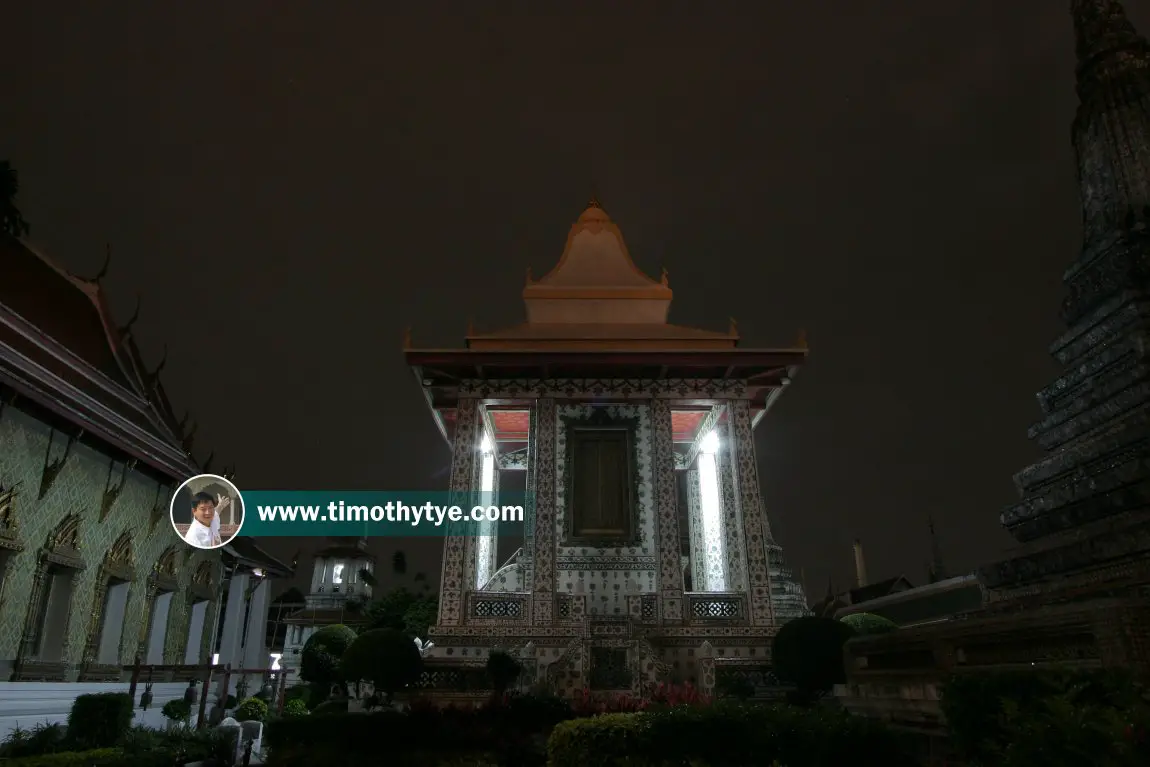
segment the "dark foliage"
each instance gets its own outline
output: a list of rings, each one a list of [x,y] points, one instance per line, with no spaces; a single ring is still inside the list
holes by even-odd
[[[853,634],[853,630],[849,625],[830,618],[814,617],[803,617],[788,622],[780,628],[773,641],[773,656],[775,671],[780,681],[794,686],[798,695],[796,702],[809,702],[822,696],[835,685],[846,681],[843,654],[843,645]]]
[[[951,741],[959,756],[974,763],[1013,767],[1035,764],[1054,767],[1088,764],[1098,767],[1120,767],[1150,764],[1150,740],[1145,736],[1150,728],[1150,695],[1126,669],[1087,670],[1037,669],[1002,672],[966,672],[951,679],[944,687],[941,705],[948,723]]]
[[[435,624],[438,611],[438,598],[416,593],[404,588],[399,588],[385,594],[367,605],[364,610],[370,629],[391,629],[403,632],[411,638],[427,638],[428,628]]]
[[[13,168],[9,161],[0,161],[0,231],[16,237],[26,236],[30,230],[29,224],[23,217],[16,204],[16,199],[19,192],[19,179],[17,171]]]
[[[856,636],[868,636],[889,633],[898,629],[898,625],[885,617],[869,613],[855,613],[842,618],[841,622],[850,626],[854,631]]]
[[[344,625],[335,625],[320,629],[309,637],[301,653],[300,678],[312,685],[316,696],[321,699],[326,698],[330,685],[340,682],[338,671],[340,661],[344,653],[356,638],[355,631]]]
[[[100,749],[114,746],[122,739],[131,727],[134,710],[134,699],[126,693],[97,693],[78,696],[69,714],[67,728],[67,737],[73,747],[79,749]]]
[[[516,659],[506,652],[496,650],[489,654],[486,664],[486,670],[496,697],[500,699],[518,678],[522,671],[522,666]]]
[[[367,680],[371,682],[376,689],[389,697],[418,680],[422,667],[422,658],[411,637],[400,631],[392,629],[376,629],[360,634],[344,654],[341,663],[341,675],[344,680],[351,681]]]

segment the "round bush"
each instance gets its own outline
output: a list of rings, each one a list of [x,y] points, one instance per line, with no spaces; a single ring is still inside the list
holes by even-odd
[[[286,700],[282,714],[286,717],[306,716],[310,713],[304,700],[297,698]]]
[[[345,625],[335,625],[321,628],[309,637],[301,653],[300,679],[321,687],[327,687],[339,681],[337,672],[340,660],[347,649],[356,640],[356,632]]]
[[[829,618],[819,617],[802,617],[788,622],[781,627],[773,640],[773,661],[776,674],[782,682],[792,684],[804,698],[816,698],[829,690],[836,684],[846,682],[843,655],[843,644],[855,634],[851,625]]]
[[[341,663],[341,675],[344,681],[370,681],[378,691],[390,696],[417,680],[422,669],[422,658],[412,639],[402,632],[394,629],[375,629],[358,636],[344,654]]]
[[[236,710],[235,715],[236,720],[241,722],[250,721],[257,721],[262,722],[267,718],[268,712],[268,706],[264,701],[258,698],[252,697],[243,701]]]

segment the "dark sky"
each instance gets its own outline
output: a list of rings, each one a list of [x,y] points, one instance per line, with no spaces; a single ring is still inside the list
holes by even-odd
[[[1038,413],[1033,395],[1056,371],[1045,350],[1059,331],[1060,274],[1079,246],[1079,213],[1069,129],[1075,106],[1073,40],[1067,0],[931,0],[683,3],[513,3],[480,11],[478,3],[215,2],[183,4],[121,1],[113,4],[20,2],[6,9],[6,66],[0,76],[0,153],[18,167],[33,240],[78,274],[95,274],[108,241],[115,252],[106,285],[121,319],[144,297],[137,335],[150,359],[170,345],[165,382],[178,410],[189,406],[200,421],[198,451],[238,465],[240,487],[443,488],[449,457],[399,352],[402,327],[413,324],[417,346],[460,345],[470,315],[481,330],[520,322],[524,270],[542,274],[558,260],[569,227],[595,187],[641,267],[655,276],[665,264],[675,296],[671,321],[723,330],[734,315],[747,345],[789,345],[805,327],[812,350],[809,364],[758,430],[761,477],[774,532],[813,595],[852,576],[851,541],[862,538],[872,579],[904,572],[918,582],[929,554],[926,517],[933,514],[950,568],[967,569],[1003,554],[1009,543],[997,515],[1015,496],[1011,475],[1038,455],[1024,435]],[[407,542],[412,567],[438,578],[438,541]],[[288,558],[299,544],[288,539],[268,546]],[[1142,30],[1150,29],[1150,10],[1130,13]],[[374,550],[386,557],[398,544],[377,540]]]

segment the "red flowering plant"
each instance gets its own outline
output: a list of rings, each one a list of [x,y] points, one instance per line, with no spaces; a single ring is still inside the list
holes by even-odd
[[[653,689],[650,695],[650,705],[662,708],[667,708],[683,706],[705,706],[713,702],[711,698],[689,682],[680,684],[672,683],[673,684],[660,683]]]
[[[594,694],[589,688],[584,688],[572,703],[572,712],[577,717],[585,717],[611,713],[626,713],[646,710],[647,702],[626,693]]]

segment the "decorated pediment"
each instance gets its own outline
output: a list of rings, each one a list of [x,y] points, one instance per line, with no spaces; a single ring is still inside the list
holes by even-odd
[[[215,563],[211,561],[203,561],[197,567],[192,576],[190,589],[193,600],[214,600],[216,596],[215,571]]]
[[[180,561],[181,547],[174,545],[164,551],[153,567],[152,580],[158,591],[175,591],[178,587],[178,576]]]
[[[79,534],[81,518],[78,514],[70,514],[63,519],[47,537],[44,549],[44,557],[51,563],[74,569],[83,569],[85,565],[82,555]]]
[[[134,579],[134,556],[131,533],[125,530],[116,540],[106,554],[103,563],[103,568],[110,577],[125,581],[130,581]]]
[[[19,551],[24,547],[18,542],[18,533],[19,529],[16,516],[17,486],[9,487],[0,484],[0,549]]]

